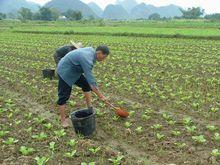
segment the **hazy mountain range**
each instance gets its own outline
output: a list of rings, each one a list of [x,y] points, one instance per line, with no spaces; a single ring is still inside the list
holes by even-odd
[[[47,3],[44,5],[45,7],[54,8],[60,11],[61,13],[66,11],[69,9],[80,11],[81,11],[84,17],[87,17],[92,16],[96,18],[113,19],[120,19],[118,20],[127,19],[142,19],[142,18],[146,19],[152,14],[157,13],[163,17],[170,17],[181,16],[180,6],[172,5],[157,7],[143,3],[138,4],[135,0],[116,0],[116,4],[109,4],[103,11],[96,3],[92,2],[88,3],[90,4],[85,4],[85,3],[79,0],[51,0],[51,1]],[[34,3],[24,0],[0,0],[0,12],[4,13],[15,12],[21,8],[22,7],[30,8],[33,11],[37,11],[39,7],[38,4]]]

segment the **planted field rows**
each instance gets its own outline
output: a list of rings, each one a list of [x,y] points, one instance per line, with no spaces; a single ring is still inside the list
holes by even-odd
[[[7,163],[13,162],[17,156],[21,162],[26,159],[33,164],[37,155],[40,158],[45,157],[49,164],[53,164],[56,159],[61,163],[71,164],[73,162],[80,164],[84,162],[96,162],[96,164],[109,164],[113,162],[125,164],[150,164],[167,164],[171,163],[182,164],[219,164],[220,144],[220,41],[205,40],[148,38],[101,36],[87,35],[25,34],[5,32],[0,34],[0,78],[1,90],[8,94],[1,94],[0,110],[0,121],[2,134],[0,138],[1,150],[6,152],[0,157],[0,161]],[[119,119],[107,108],[94,97],[94,104],[96,109],[98,126],[97,133],[94,138],[88,141],[75,136],[72,130],[67,130],[63,136],[59,137],[54,131],[60,130],[62,135],[62,129],[57,126],[57,119],[58,110],[55,104],[57,97],[57,80],[42,79],[41,70],[47,68],[55,68],[53,57],[54,50],[58,47],[67,44],[70,40],[81,41],[87,46],[96,46],[100,44],[107,44],[111,49],[110,58],[104,63],[96,65],[94,70],[99,86],[114,103],[128,109],[131,116],[125,120]],[[55,115],[54,126],[51,130],[41,124],[49,124],[51,119],[40,120],[40,116],[27,118],[29,113],[19,99],[23,97],[26,104],[36,103],[44,108],[38,112],[42,114],[47,113]],[[83,97],[79,89],[74,88],[71,101],[69,102],[68,113],[85,106],[83,102]],[[19,150],[21,146],[27,146],[36,150],[27,157]],[[71,139],[78,141],[77,146],[69,148],[67,142]],[[50,143],[54,141],[57,147],[52,158]],[[11,136],[14,142],[6,144]],[[42,140],[36,137],[42,133]],[[28,132],[24,132],[32,126],[33,128]],[[82,145],[87,142],[91,145]],[[20,130],[19,134],[14,129]],[[13,156],[8,155],[13,151]]]

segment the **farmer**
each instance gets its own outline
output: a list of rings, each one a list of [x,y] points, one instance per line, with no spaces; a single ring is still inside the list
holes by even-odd
[[[61,121],[61,123],[63,127],[67,127],[69,126],[68,121],[65,114],[65,109],[67,100],[69,100],[71,94],[72,86],[75,85],[81,88],[84,93],[86,103],[88,108],[92,107],[92,102],[91,91],[93,91],[102,101],[107,102],[107,101],[106,97],[102,94],[98,88],[94,77],[92,72],[93,66],[98,60],[100,62],[106,59],[110,52],[107,46],[98,46],[95,51],[92,47],[81,48],[70,52],[63,58],[61,60],[58,65],[58,69],[57,70],[59,79],[58,88],[58,95],[59,99],[58,99],[57,103],[59,106]]]
[[[57,49],[54,55],[54,59],[56,64],[58,65],[59,61],[66,55],[70,52],[76,49],[82,48],[83,47],[82,43],[78,42],[80,43],[76,43],[72,41],[70,41],[71,43],[71,45],[63,46]]]

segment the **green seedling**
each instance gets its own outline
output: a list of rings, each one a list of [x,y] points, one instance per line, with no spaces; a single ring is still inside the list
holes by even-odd
[[[38,157],[38,156],[34,158],[37,162],[37,165],[45,165],[49,160],[49,158],[45,157]]]
[[[211,153],[212,156],[216,157],[220,157],[220,150],[218,149],[213,149]]]
[[[52,153],[54,153],[55,149],[55,144],[57,143],[53,142],[50,142],[49,145],[49,147]]]
[[[92,162],[88,163],[82,162],[81,165],[95,165],[95,162]]]
[[[220,109],[213,107],[209,110],[213,113],[215,113]]]
[[[8,118],[12,118],[13,117],[13,113],[12,112],[7,115]]]
[[[185,125],[189,125],[193,122],[192,121],[190,117],[187,117],[183,118],[183,122]]]
[[[129,111],[129,116],[133,116],[135,113],[135,111]]]
[[[187,147],[187,144],[186,143],[182,143],[176,142],[178,143],[174,143],[177,147],[181,149]]]
[[[197,127],[195,126],[185,126],[185,127],[187,131],[187,132],[191,133],[195,132],[195,131]]]
[[[165,135],[158,133],[157,132],[156,137],[159,141],[160,140],[164,139]]]
[[[76,102],[71,100],[70,99],[69,104],[70,106],[74,107],[76,104]]]
[[[162,129],[163,126],[160,124],[156,124],[150,127],[153,129],[158,130]]]
[[[38,117],[33,119],[36,124],[40,124],[44,122],[44,119],[42,117]]]
[[[118,157],[108,159],[109,161],[113,163],[113,165],[120,165],[122,160],[124,157],[125,156],[119,155],[121,156],[116,156]]]
[[[121,117],[117,116],[113,116],[112,119],[115,121],[119,121],[117,120]]]
[[[15,124],[18,125],[21,123],[21,120],[17,121],[15,121]]]
[[[215,132],[214,137],[215,140],[220,142],[220,133],[216,133]]]
[[[47,134],[44,133],[44,132],[40,132],[42,133],[34,135],[31,137],[38,140],[42,140],[47,138],[48,137]]]
[[[29,148],[25,146],[21,146],[19,150],[22,154],[23,155],[25,156],[30,155],[35,151],[34,148]]]
[[[48,124],[43,124],[44,127],[49,130],[54,127],[53,126],[51,123],[46,123]]]
[[[26,132],[31,133],[33,128],[32,127],[28,127],[30,128],[25,129]]]
[[[170,125],[173,125],[177,122],[173,120],[171,120],[166,122]]]
[[[143,131],[143,130],[142,126],[137,127],[135,130],[137,133],[142,133]]]
[[[94,155],[99,151],[102,149],[99,147],[92,147],[94,148],[89,148],[89,151],[93,153]]]
[[[64,153],[64,156],[68,158],[73,158],[76,154],[77,151],[75,150],[71,152],[68,152]]]
[[[18,140],[14,138],[10,137],[6,140],[4,141],[3,142],[8,145],[12,145],[18,142]]]
[[[68,143],[67,144],[72,147],[74,147],[78,142],[74,139],[70,139]]]
[[[217,127],[213,125],[207,125],[206,128],[210,131],[216,131],[217,129]]]
[[[145,114],[141,116],[142,119],[146,121],[150,119],[152,117],[150,116]]]
[[[125,122],[125,126],[126,128],[130,128],[132,125],[132,123],[130,122]]]
[[[0,108],[0,114],[1,114],[7,111],[6,109],[2,108]]]
[[[181,135],[181,132],[179,131],[174,130],[171,132],[173,136],[177,136]]]
[[[164,113],[163,112],[162,117],[167,121],[171,120],[171,116],[168,114]]]
[[[31,119],[32,117],[32,113],[28,113],[24,115],[26,117],[24,118]]]
[[[1,130],[0,133],[0,138],[4,137],[5,136],[10,132],[8,131]]]
[[[56,136],[60,138],[61,137],[65,136],[66,134],[65,130],[64,129],[60,129],[62,130],[54,131],[54,132]]]
[[[192,138],[195,142],[200,143],[205,143],[206,141],[206,140],[203,135],[198,135],[200,136],[192,136]]]

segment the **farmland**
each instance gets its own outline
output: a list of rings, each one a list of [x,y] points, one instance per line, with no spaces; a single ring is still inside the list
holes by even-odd
[[[57,26],[45,26],[35,23],[19,24],[11,29],[11,23],[0,23],[0,90],[0,143],[1,149],[0,164],[12,164],[16,162],[20,164],[33,164],[39,161],[44,161],[50,164],[95,164],[128,164],[138,164],[142,165],[153,164],[220,164],[220,40],[204,39],[196,39],[170,38],[103,35],[96,36],[92,33],[104,28],[103,32],[118,33],[117,28],[113,27],[96,28],[97,24],[90,27],[70,27],[80,32],[93,32],[88,34],[64,34],[55,32],[69,30],[64,24]],[[42,79],[41,70],[47,68],[55,68],[52,55],[57,47],[67,44],[71,40],[79,41],[88,46],[96,46],[100,44],[107,44],[111,49],[111,56],[106,62],[97,64],[94,71],[96,78],[101,89],[115,104],[126,108],[131,116],[127,119],[117,118],[112,111],[94,97],[94,105],[97,115],[97,131],[93,138],[89,140],[75,135],[72,129],[63,130],[59,125],[58,109],[55,103],[57,98],[57,80]],[[218,26],[210,23],[201,29],[192,26],[183,24],[179,27],[169,27],[170,32],[166,30],[168,24],[164,25],[162,31],[168,34],[173,33],[172,29],[183,31],[185,35],[193,36],[195,30],[197,36],[220,36]],[[74,88],[67,113],[85,107],[82,94],[78,88]],[[147,30],[143,27],[135,27],[127,25],[127,32],[141,32],[137,29]],[[149,29],[154,29],[156,35],[161,29],[152,25]],[[55,33],[43,33],[46,31],[54,31]],[[191,32],[187,31],[187,27],[193,29]],[[149,31],[142,31],[146,34]]]

